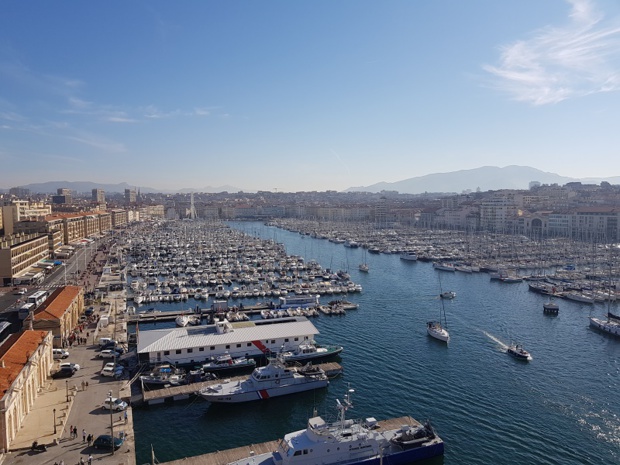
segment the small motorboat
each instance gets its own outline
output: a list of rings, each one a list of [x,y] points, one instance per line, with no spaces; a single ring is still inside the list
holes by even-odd
[[[507,353],[517,359],[521,360],[528,361],[532,360],[531,354],[523,348],[521,344],[512,344],[507,348]]]
[[[452,291],[445,291],[440,294],[440,297],[444,299],[454,299],[456,296],[456,292]]]
[[[256,365],[256,361],[251,358],[242,357],[234,358],[228,353],[226,353],[219,356],[211,358],[210,361],[202,365],[203,372],[214,372],[237,369],[250,368],[254,368]]]

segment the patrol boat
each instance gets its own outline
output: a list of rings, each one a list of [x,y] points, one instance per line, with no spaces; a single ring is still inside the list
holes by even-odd
[[[273,397],[327,387],[329,383],[329,379],[323,370],[309,363],[300,368],[286,367],[283,361],[279,358],[274,358],[266,366],[255,368],[250,377],[242,381],[229,381],[206,387],[199,391],[199,395],[210,402],[231,403],[245,402],[256,400],[263,400]]]
[[[227,465],[310,465],[314,464],[333,465],[378,465],[382,463],[393,465],[403,465],[444,454],[444,444],[429,422],[423,425],[409,417],[403,418],[410,424],[403,426],[393,427],[389,426],[390,421],[380,422],[373,418],[368,418],[362,421],[345,419],[346,412],[351,406],[350,395],[354,390],[349,390],[343,402],[337,401],[337,407],[339,411],[339,419],[333,423],[326,423],[321,416],[310,417],[306,429],[286,434],[279,442],[276,451],[250,456],[230,463]]]

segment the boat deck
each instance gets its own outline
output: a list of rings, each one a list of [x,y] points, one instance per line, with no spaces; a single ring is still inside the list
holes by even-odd
[[[160,464],[173,465],[224,465],[254,455],[258,455],[276,450],[278,441],[270,441],[262,443],[239,447],[222,451],[218,451],[198,456],[190,457],[168,462],[160,462]],[[384,420],[378,422],[378,427],[385,430],[397,429],[406,424],[413,426],[420,426],[419,422],[408,415],[403,417]],[[303,430],[303,427],[298,428]]]

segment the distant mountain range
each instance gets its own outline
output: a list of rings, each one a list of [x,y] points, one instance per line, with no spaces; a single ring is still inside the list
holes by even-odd
[[[361,192],[378,193],[384,191],[394,191],[404,194],[440,193],[460,193],[466,191],[482,191],[506,189],[529,189],[530,182],[537,181],[543,184],[554,184],[563,185],[570,182],[581,182],[585,184],[599,184],[604,181],[614,184],[620,184],[620,176],[604,178],[584,178],[578,179],[542,171],[531,167],[511,165],[502,168],[498,167],[488,166],[473,169],[431,174],[407,179],[391,183],[382,182],[368,186],[347,188],[344,192]],[[94,189],[102,189],[107,193],[124,193],[125,189],[132,188],[138,190],[142,193],[189,193],[193,192],[214,193],[229,192],[234,193],[242,191],[247,192],[253,192],[232,186],[206,187],[197,189],[185,188],[174,190],[160,190],[149,187],[131,185],[125,182],[117,184],[105,184],[90,182],[51,181],[43,183],[36,183],[20,186],[29,189],[33,193],[56,193],[58,188],[67,188],[79,193],[89,193]]]
[[[232,186],[208,187],[200,189],[193,189],[187,188],[176,190],[164,190],[147,187],[131,185],[125,182],[116,184],[105,184],[90,182],[49,181],[44,183],[35,183],[19,186],[25,188],[29,189],[31,193],[55,194],[59,188],[67,188],[79,193],[90,193],[94,189],[102,189],[107,193],[124,193],[125,189],[139,189],[141,193],[173,193],[177,192],[181,193],[200,192],[209,193],[232,192],[238,192],[241,190]],[[8,191],[8,189],[3,190]]]
[[[408,194],[435,193],[443,192],[450,193],[460,193],[464,191],[482,191],[506,189],[529,189],[530,182],[537,181],[543,184],[554,184],[563,185],[570,182],[581,182],[585,184],[599,184],[604,181],[614,184],[620,184],[620,176],[605,178],[584,178],[580,179],[562,176],[554,173],[545,172],[531,167],[511,165],[502,168],[490,166],[444,173],[438,173],[415,177],[391,183],[383,182],[364,187],[353,187],[346,189],[346,192],[363,192],[378,193],[382,191],[395,191]]]

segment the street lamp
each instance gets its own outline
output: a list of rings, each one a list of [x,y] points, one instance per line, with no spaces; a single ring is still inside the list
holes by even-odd
[[[54,423],[54,435],[58,434],[57,433],[56,416],[56,410],[54,407],[53,411]]]
[[[66,401],[68,404],[69,400],[69,393],[68,384],[68,380],[65,381],[66,385]]]
[[[110,421],[111,437],[111,441],[112,455],[114,455],[115,444],[114,431],[113,417],[112,400],[112,393],[111,389],[108,393],[108,398],[109,400],[108,407],[110,411]]]

